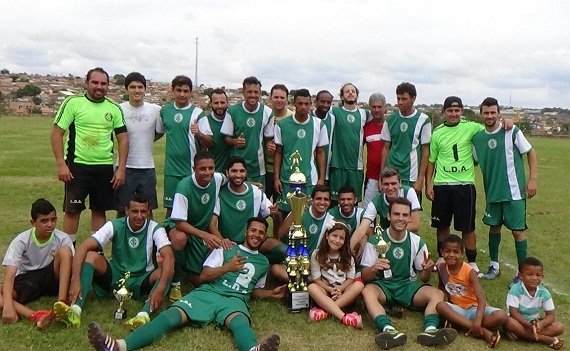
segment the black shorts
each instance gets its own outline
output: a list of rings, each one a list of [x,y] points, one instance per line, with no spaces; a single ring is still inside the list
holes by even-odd
[[[38,299],[43,296],[57,296],[59,291],[59,282],[54,271],[54,260],[47,266],[40,269],[20,274],[15,277],[14,284],[14,289],[17,295],[15,301],[21,304],[26,304]]]
[[[98,211],[105,211],[114,209],[114,192],[111,181],[113,177],[114,173],[112,165],[87,165],[70,162],[68,162],[69,169],[73,176],[73,180],[65,183],[65,191],[64,196],[63,211],[67,213],[77,213],[86,209],[85,200],[89,196],[90,209]]]
[[[454,229],[463,232],[470,232],[475,230],[476,202],[476,190],[474,184],[466,184],[464,185],[438,185],[434,186],[434,200],[432,203],[431,222],[431,226],[435,228],[444,228],[450,226],[452,217],[454,221]]]
[[[156,173],[154,168],[144,169],[126,168],[126,176],[125,183],[116,190],[114,194],[115,198],[115,209],[118,211],[124,212],[125,208],[129,206],[129,202],[135,194],[142,194],[149,202],[150,209],[157,209],[158,207],[156,184]]]

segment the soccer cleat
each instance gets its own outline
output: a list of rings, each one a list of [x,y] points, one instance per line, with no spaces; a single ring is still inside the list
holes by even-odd
[[[407,341],[407,335],[398,331],[394,329],[390,329],[380,333],[376,335],[375,340],[376,343],[381,349],[386,350],[398,346],[404,345]]]
[[[432,346],[437,345],[441,346],[450,344],[456,339],[457,335],[457,331],[452,328],[444,328],[440,329],[436,329],[428,331],[425,331],[417,336],[417,342],[422,345],[427,346]]]
[[[91,322],[88,326],[88,331],[87,333],[89,341],[94,348],[98,351],[120,351],[119,345],[117,340],[112,338],[103,331],[97,323]]]
[[[352,312],[352,313],[345,314],[342,319],[342,323],[347,326],[351,326],[357,329],[362,329],[362,316],[360,315],[356,312]]]
[[[36,324],[36,326],[39,330],[43,330],[49,327],[55,318],[53,311],[49,310],[40,310],[31,314],[28,318],[28,319]]]
[[[509,289],[514,285],[520,282],[521,280],[517,274],[513,279],[509,285]]]
[[[149,322],[150,322],[150,317],[146,314],[141,314],[143,315],[138,315],[127,320],[125,324],[130,330],[134,330]]]
[[[173,303],[181,299],[182,297],[181,289],[181,285],[179,284],[175,285],[171,285],[169,295],[169,300]]]
[[[468,262],[469,265],[474,269],[478,276],[479,277],[481,276],[481,272],[477,264],[475,263],[477,262]]]
[[[500,271],[498,267],[496,268],[492,265],[488,267],[488,269],[487,273],[483,275],[483,278],[486,279],[491,280],[495,278],[496,277],[500,276]]]
[[[310,310],[309,315],[309,319],[314,322],[316,322],[328,318],[328,313],[326,312],[322,309],[315,307],[314,307]]]
[[[80,313],[74,308],[64,303],[64,302],[59,301],[54,304],[53,308],[53,312],[56,318],[61,321],[65,323],[68,327],[72,327],[79,328],[81,324],[81,317]]]
[[[257,345],[249,350],[252,351],[277,351],[279,347],[280,342],[280,338],[278,334],[274,333],[272,333],[264,339]]]

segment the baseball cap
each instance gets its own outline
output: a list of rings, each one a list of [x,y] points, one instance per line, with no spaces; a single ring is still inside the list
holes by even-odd
[[[456,107],[463,108],[462,100],[459,97],[455,96],[450,96],[446,98],[443,105],[443,110],[444,110],[451,107]]]

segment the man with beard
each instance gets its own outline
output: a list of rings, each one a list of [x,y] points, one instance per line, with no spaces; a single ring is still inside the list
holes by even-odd
[[[94,322],[89,324],[88,337],[91,344],[97,351],[120,351],[135,350],[151,344],[169,332],[186,325],[202,327],[214,322],[220,327],[226,327],[232,331],[237,348],[241,351],[277,351],[280,341],[279,335],[271,334],[259,343],[251,327],[248,303],[250,297],[282,299],[285,295],[285,285],[269,290],[264,289],[269,264],[266,258],[257,251],[265,237],[268,225],[264,218],[250,218],[247,222],[244,245],[234,246],[229,250],[221,248],[214,250],[205,262],[200,278],[205,284],[192,291],[159,315],[154,320],[138,329],[123,339],[114,339],[108,335]]]
[[[221,131],[224,120],[227,116],[228,100],[226,92],[223,89],[217,88],[210,93],[210,106],[212,111],[206,118],[212,132],[213,141],[213,145],[207,148],[214,155],[215,167],[215,171],[222,173],[225,171],[226,163],[232,149],[225,143],[225,135]]]
[[[312,112],[312,115],[321,119],[325,126],[327,131],[327,135],[329,140],[329,145],[325,149],[325,159],[326,163],[325,168],[325,177],[327,184],[329,180],[330,159],[331,159],[332,140],[335,116],[330,112],[333,96],[329,91],[325,90],[320,90],[317,94],[315,98],[315,108]]]

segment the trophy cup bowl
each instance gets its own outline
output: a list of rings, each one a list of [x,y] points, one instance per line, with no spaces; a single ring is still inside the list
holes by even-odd
[[[373,246],[379,257],[385,259],[387,253],[391,246],[391,242],[386,242],[383,237],[382,232],[382,228],[379,226],[375,226],[375,235],[377,239],[377,243]],[[392,278],[392,273],[391,269],[386,269],[379,272],[381,278],[387,280]]]
[[[130,272],[126,272],[123,278],[118,281],[118,289],[114,289],[113,292],[114,297],[119,301],[119,307],[114,313],[114,318],[117,320],[121,320],[126,318],[127,314],[127,310],[123,308],[124,303],[132,297],[133,293],[129,291],[126,287],[126,281],[130,276]]]

